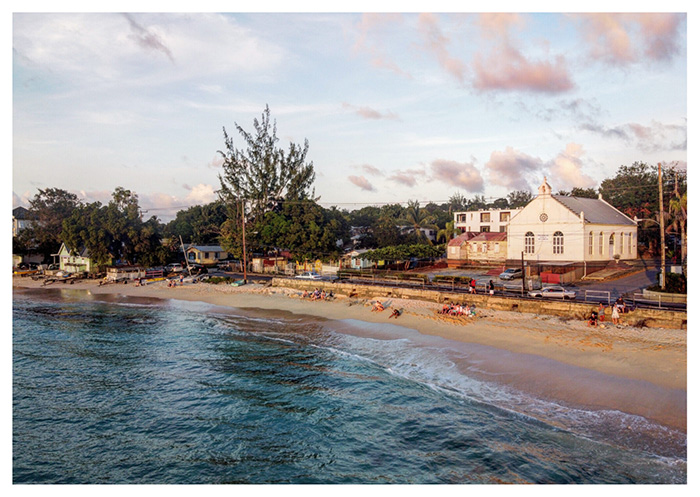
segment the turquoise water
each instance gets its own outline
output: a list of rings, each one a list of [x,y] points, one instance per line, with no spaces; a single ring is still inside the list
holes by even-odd
[[[686,483],[686,435],[640,418],[613,411],[588,411],[537,399],[469,373],[469,368],[458,367],[470,352],[454,348],[445,340],[425,337],[396,326],[383,326],[380,335],[361,323],[326,323],[297,316],[228,311],[203,304],[111,298],[103,302],[79,291],[16,292],[13,297],[13,483],[625,483]]]

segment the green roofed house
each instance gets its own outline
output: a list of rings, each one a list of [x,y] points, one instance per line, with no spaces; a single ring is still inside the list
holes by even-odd
[[[59,256],[59,264],[60,270],[70,273],[76,273],[91,272],[93,267],[89,252],[86,248],[76,249],[69,249],[63,242],[60,248],[58,254],[53,254]]]

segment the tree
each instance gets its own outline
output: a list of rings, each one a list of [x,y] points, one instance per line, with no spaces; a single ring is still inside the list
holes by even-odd
[[[507,195],[508,205],[511,208],[519,208],[524,207],[532,200],[533,196],[530,192],[523,190],[519,190],[517,191],[511,192]]]
[[[488,208],[488,205],[484,196],[475,195],[472,199],[468,200],[466,210],[471,211],[484,210]]]
[[[247,148],[237,149],[233,140],[223,129],[226,151],[217,151],[223,158],[223,173],[219,174],[221,186],[219,193],[220,199],[229,206],[246,200],[250,205],[250,209],[248,221],[254,223],[262,219],[265,214],[279,206],[284,199],[297,201],[310,199],[312,186],[315,178],[313,164],[305,162],[309,146],[307,139],[302,146],[290,142],[288,153],[277,147],[276,121],[270,121],[270,107],[266,106],[260,121],[254,119],[253,124],[255,132],[249,133],[236,123],[235,125]]]
[[[29,213],[36,220],[32,225],[20,233],[20,240],[22,244],[35,251],[44,255],[44,260],[50,260],[50,256],[59,250],[62,240],[62,225],[64,220],[72,215],[73,211],[81,204],[76,195],[57,188],[48,188],[44,190],[39,189],[38,192],[30,202]]]
[[[445,228],[437,232],[437,238],[436,236],[438,242],[442,242],[446,243],[456,236],[461,234],[461,230],[455,228],[455,221],[450,221],[445,224]]]
[[[412,232],[417,240],[422,241],[429,241],[423,232],[421,228],[433,229],[438,230],[434,223],[434,219],[426,210],[421,208],[419,203],[416,199],[415,201],[409,201],[405,213],[405,222],[409,224]]]
[[[451,196],[448,200],[448,209],[450,213],[466,210],[467,206],[467,199],[461,193],[457,192]]]
[[[209,204],[193,206],[185,210],[181,210],[176,214],[176,218],[169,222],[164,229],[164,236],[177,239],[179,245],[179,238],[182,237],[184,241],[199,245],[220,244],[219,237],[221,233],[221,227],[227,218],[227,213],[226,208],[221,201],[215,201]]]
[[[144,223],[141,218],[137,195],[118,186],[109,204],[104,206],[99,202],[78,206],[63,223],[62,230],[65,242],[69,250],[78,250],[86,247],[95,266],[104,266],[116,261],[127,263],[137,263],[147,266],[166,263],[168,254],[167,249],[161,245],[161,226],[155,215]]]

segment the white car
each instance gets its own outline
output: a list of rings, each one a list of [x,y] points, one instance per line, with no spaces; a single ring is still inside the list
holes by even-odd
[[[322,276],[315,272],[311,271],[312,272],[305,272],[300,274],[295,277],[299,279],[317,280],[321,280]]]
[[[537,290],[533,290],[528,292],[528,296],[532,297],[555,298],[568,299],[572,299],[576,298],[576,292],[571,290],[567,290],[560,286],[547,286]]]
[[[170,263],[172,264],[168,264],[165,268],[167,272],[182,272],[183,268],[182,264],[178,263]]]
[[[517,278],[521,278],[522,276],[522,270],[517,268],[508,268],[498,276],[502,280],[511,280]]]

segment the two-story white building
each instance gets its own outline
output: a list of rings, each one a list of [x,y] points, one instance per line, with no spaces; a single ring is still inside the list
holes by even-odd
[[[498,209],[471,211],[463,211],[454,213],[455,228],[465,232],[506,232],[508,224],[513,216],[519,212],[522,208],[516,208],[512,209]]]
[[[601,198],[593,199],[551,194],[551,187],[545,179],[538,189],[538,195],[526,206],[512,217],[508,226],[507,239],[508,261],[524,261],[541,265],[545,262],[555,263],[574,262],[586,263],[591,262],[600,264],[615,260],[629,260],[637,258],[637,223]]]

